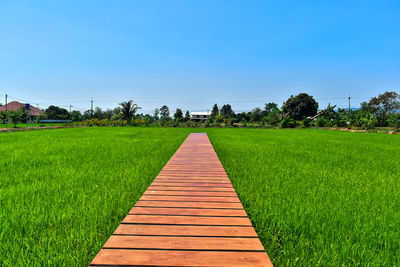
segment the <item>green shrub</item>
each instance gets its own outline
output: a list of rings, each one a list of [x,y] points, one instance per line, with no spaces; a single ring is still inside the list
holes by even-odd
[[[301,125],[305,128],[307,128],[311,126],[311,120],[307,118],[306,118],[301,121]]]
[[[316,125],[319,127],[323,127],[327,126],[328,123],[326,119],[322,117],[320,117],[316,119]]]
[[[393,127],[397,129],[400,129],[400,111],[399,113],[395,113],[391,114],[390,115],[388,120],[389,126]]]
[[[281,127],[284,128],[295,128],[296,126],[296,121],[292,118],[286,118],[282,120],[281,123]]]
[[[363,117],[361,119],[361,127],[364,129],[374,129],[376,126],[378,122],[378,121],[371,113],[369,116]]]

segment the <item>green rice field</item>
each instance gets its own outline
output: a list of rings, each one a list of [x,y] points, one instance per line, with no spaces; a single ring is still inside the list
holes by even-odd
[[[190,132],[207,132],[272,262],[277,266],[383,265],[388,266],[400,266],[400,136],[380,134],[359,133],[306,129],[286,130],[270,129],[212,129],[106,127],[102,128],[73,128],[5,133],[0,133],[0,266],[29,265],[88,265],[131,208]]]

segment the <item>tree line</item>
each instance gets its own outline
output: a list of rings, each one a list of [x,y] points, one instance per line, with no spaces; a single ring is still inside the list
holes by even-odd
[[[248,112],[235,113],[230,104],[225,104],[220,107],[215,103],[208,119],[202,122],[205,126],[266,126],[287,128],[316,126],[323,127],[358,127],[371,129],[379,126],[383,127],[388,126],[400,128],[400,95],[393,91],[384,93],[372,98],[367,102],[363,102],[357,110],[338,108],[334,105],[329,104],[327,108],[318,111],[319,104],[311,95],[304,93],[289,97],[280,108],[277,103],[271,102],[266,103],[263,108],[257,107]],[[101,120],[102,124],[126,125],[153,124],[179,126],[190,126],[194,124],[188,110],[184,113],[181,108],[177,108],[172,116],[167,105],[155,109],[153,114],[147,114],[139,113],[140,107],[131,100],[119,104],[117,108],[103,110],[99,107],[82,113],[76,110],[70,112],[66,109],[52,105],[36,118],[38,121],[46,119],[51,120],[70,120],[74,122],[86,122],[86,124],[98,124]],[[27,113],[22,109],[18,111],[10,111],[7,118],[15,123],[19,121],[23,122],[27,120]],[[5,120],[5,112],[0,112],[0,119]]]

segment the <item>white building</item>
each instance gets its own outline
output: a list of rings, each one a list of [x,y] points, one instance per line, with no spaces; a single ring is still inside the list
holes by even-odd
[[[191,117],[193,121],[202,121],[206,120],[210,117],[211,113],[212,112],[191,112]]]

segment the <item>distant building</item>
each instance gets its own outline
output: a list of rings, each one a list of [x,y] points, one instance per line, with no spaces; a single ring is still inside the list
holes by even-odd
[[[192,120],[195,121],[202,121],[206,120],[210,117],[211,113],[212,112],[192,112],[191,115]]]
[[[25,109],[25,104],[17,101],[13,101],[7,104],[7,110],[10,111],[17,111],[21,109]],[[31,105],[30,106],[30,115],[33,116],[37,116],[45,112]],[[0,111],[5,111],[6,109],[6,105],[2,105],[4,106],[0,106]]]

